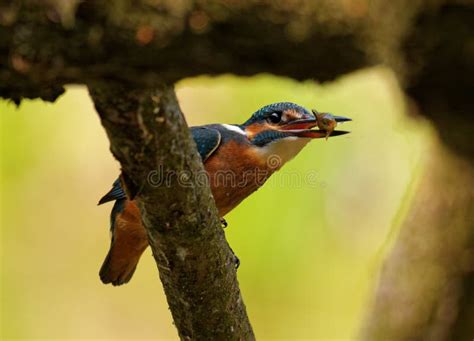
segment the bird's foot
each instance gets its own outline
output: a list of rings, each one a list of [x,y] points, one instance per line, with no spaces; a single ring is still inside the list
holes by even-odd
[[[232,253],[234,266],[235,266],[235,269],[238,269],[240,265],[240,260],[236,255],[231,247],[229,245],[229,248]]]
[[[234,259],[234,263],[235,269],[238,269],[240,265],[240,260],[234,253],[233,255]]]
[[[227,221],[223,218],[221,218],[221,224],[223,228],[226,228],[228,225]]]

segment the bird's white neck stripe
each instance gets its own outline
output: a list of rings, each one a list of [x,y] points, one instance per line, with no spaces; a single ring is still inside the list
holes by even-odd
[[[234,125],[224,124],[221,125],[228,130],[230,130],[236,132],[245,136],[246,136],[246,132],[239,127]]]
[[[281,166],[288,161],[295,157],[304,147],[311,139],[307,138],[291,137],[287,137],[268,143],[268,144],[257,149],[260,154],[265,158],[269,158],[275,155],[279,157],[281,162]]]

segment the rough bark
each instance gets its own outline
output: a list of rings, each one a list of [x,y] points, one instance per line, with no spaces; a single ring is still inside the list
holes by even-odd
[[[149,87],[163,82],[172,83],[180,79],[197,75],[231,73],[239,75],[252,75],[265,72],[301,79],[330,80],[340,75],[360,68],[383,63],[393,68],[402,83],[416,99],[426,105],[431,91],[451,90],[449,102],[466,103],[465,91],[456,91],[473,84],[468,75],[474,71],[471,61],[474,56],[470,41],[474,11],[474,2],[467,0],[373,0],[310,0],[288,1],[249,0],[245,1],[227,0],[117,0],[113,2],[86,0],[26,0],[0,2],[0,96],[17,101],[24,97],[40,97],[53,101],[62,91],[62,85],[69,83],[87,83],[94,80],[109,79],[121,80],[136,87]],[[463,82],[450,82],[458,74],[463,73]]]
[[[362,41],[365,30],[363,17],[367,12],[367,4],[351,5],[342,0],[266,1],[248,1],[140,0],[92,1],[60,0],[40,1],[27,0],[3,4],[0,8],[0,61],[0,95],[19,101],[23,97],[41,97],[50,101],[60,94],[64,83],[82,83],[104,78],[122,80],[135,86],[152,86],[161,82],[171,83],[183,78],[203,74],[233,73],[240,75],[251,75],[264,72],[304,79],[328,80],[345,73],[375,63],[367,58]]]
[[[142,218],[165,291],[173,318],[182,340],[253,340],[254,336],[238,286],[233,254],[226,241],[209,187],[200,175],[205,174],[202,163],[177,102],[173,88],[165,86],[146,90],[132,90],[114,84],[100,85],[90,85],[90,91],[103,125],[111,142],[111,151],[121,163],[123,184],[128,195],[136,199],[142,213]]]

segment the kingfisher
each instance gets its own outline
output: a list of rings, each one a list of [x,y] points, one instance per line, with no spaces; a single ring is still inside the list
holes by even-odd
[[[319,128],[317,117],[303,107],[289,102],[281,102],[265,106],[258,110],[243,124],[213,124],[190,127],[190,132],[195,142],[208,176],[209,184],[221,219],[261,186],[275,172],[295,156],[313,139],[324,138],[343,135],[349,132],[336,130],[326,131],[323,125]],[[115,202],[110,216],[111,242],[110,247],[99,273],[101,281],[105,284],[110,283],[115,286],[127,283],[132,277],[142,254],[148,246],[147,234],[141,220],[140,212],[135,201],[128,199],[118,178],[114,183],[111,190],[100,199],[99,205],[111,201]],[[331,119],[337,122],[352,121],[346,117],[331,115]]]

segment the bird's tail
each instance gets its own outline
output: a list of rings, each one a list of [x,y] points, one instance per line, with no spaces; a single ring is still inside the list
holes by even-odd
[[[115,286],[121,285],[129,282],[133,275],[136,269],[139,260],[141,255],[146,248],[146,246],[141,250],[137,250],[134,254],[130,254],[126,257],[124,257],[118,252],[116,247],[112,244],[109,251],[101,267],[99,274],[101,280],[105,285],[110,283]]]
[[[101,281],[105,284],[110,283],[115,286],[125,284],[132,278],[140,258],[144,251],[148,245],[148,240],[145,229],[142,225],[138,208],[134,202],[122,199],[117,201],[114,206],[111,217],[112,223],[112,238],[109,251],[102,265],[99,273]]]

